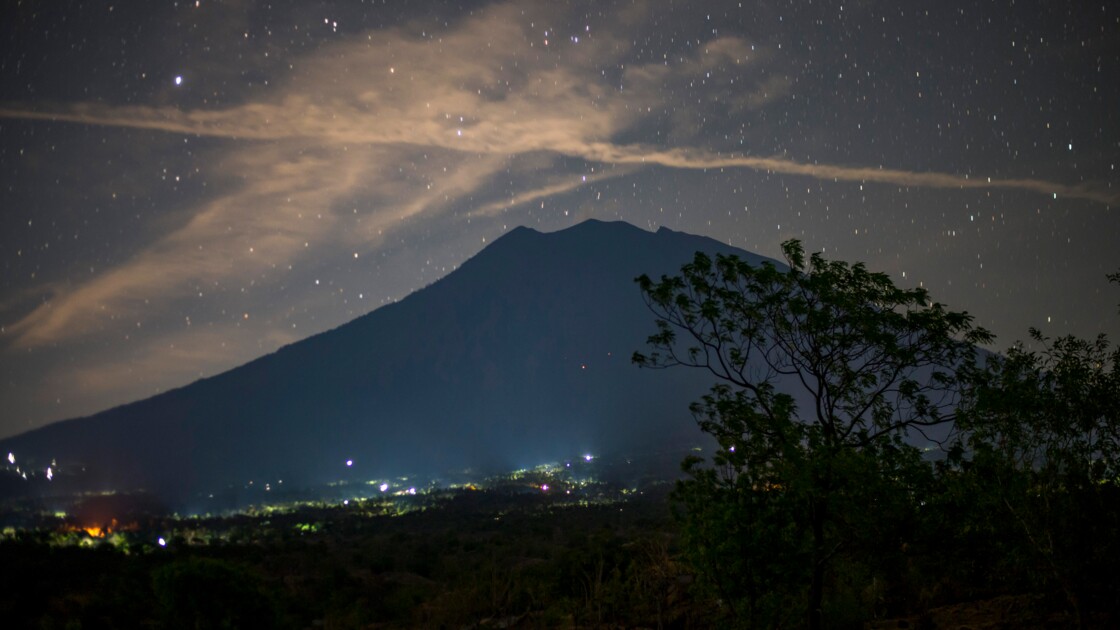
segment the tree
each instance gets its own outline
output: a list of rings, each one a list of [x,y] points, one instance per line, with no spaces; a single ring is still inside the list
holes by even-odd
[[[1018,343],[1001,356],[991,356],[984,366],[968,376],[970,386],[961,407],[960,428],[965,432],[956,456],[962,470],[977,478],[974,485],[986,484],[985,492],[993,496],[1006,521],[1005,537],[1019,539],[1028,559],[1024,573],[1036,576],[1039,586],[1057,585],[1080,625],[1086,623],[1085,610],[1118,612],[1115,598],[1120,582],[1112,564],[1120,549],[1120,402],[1120,347],[1113,348],[1103,333],[1091,341],[1072,336],[1049,339],[1033,328],[1030,334],[1034,351]]]
[[[634,353],[633,362],[644,367],[690,366],[709,370],[720,382],[692,409],[702,430],[714,436],[719,446],[712,469],[702,469],[696,459],[685,463],[692,477],[677,490],[695,513],[698,497],[711,509],[721,506],[739,510],[717,534],[734,534],[737,540],[691,540],[694,556],[704,556],[717,542],[743,557],[722,559],[723,565],[701,573],[733,590],[720,597],[743,602],[741,609],[731,608],[743,623],[759,622],[756,615],[768,611],[766,586],[796,558],[810,586],[804,596],[808,627],[820,628],[829,565],[858,532],[865,501],[877,499],[860,492],[881,483],[884,491],[895,492],[902,472],[913,468],[921,455],[903,439],[910,434],[924,434],[952,419],[958,396],[957,367],[975,359],[974,344],[991,340],[988,331],[973,326],[971,316],[930,302],[925,289],[897,289],[888,276],[814,254],[807,260],[799,241],[788,241],[782,245],[788,270],[767,262],[755,267],[733,256],[697,254],[678,277],[637,278],[645,300],[657,318],[657,333],[648,338],[651,354]],[[739,562],[739,578],[712,575]],[[699,522],[686,529],[698,535]]]
[[[1016,467],[1046,471],[1065,477],[1078,477],[1090,484],[1102,484],[1120,479],[1120,347],[1113,348],[1104,333],[1091,340],[1068,336],[1051,340],[1035,329],[1030,329],[1031,340],[1040,350],[1029,350],[1020,342],[1003,355],[990,357],[981,369],[969,375],[970,386],[963,404],[961,428],[968,431],[967,438],[973,448],[997,448],[1011,459]]]
[[[249,569],[227,561],[200,557],[188,557],[174,561],[155,570],[152,575],[153,590],[162,618],[162,627],[198,630],[214,628],[271,628],[279,625],[276,603],[258,576]]]
[[[1112,283],[1120,284],[1120,271],[1112,273],[1106,275],[1107,279]]]

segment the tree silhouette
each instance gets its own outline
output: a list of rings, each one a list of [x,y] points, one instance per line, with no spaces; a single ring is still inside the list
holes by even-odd
[[[634,353],[633,361],[643,367],[693,366],[709,370],[720,381],[693,409],[701,429],[716,438],[715,468],[703,469],[697,459],[685,463],[692,477],[678,489],[686,506],[709,513],[702,522],[693,518],[685,531],[695,553],[711,561],[713,548],[726,555],[705,573],[725,591],[721,596],[746,623],[760,623],[758,615],[783,609],[771,586],[784,577],[793,588],[804,574],[810,583],[805,598],[808,627],[820,628],[828,568],[837,554],[854,544],[870,502],[889,498],[921,456],[902,439],[911,433],[924,433],[951,420],[960,395],[956,368],[975,359],[975,344],[991,340],[989,332],[973,326],[971,316],[930,302],[925,289],[898,289],[887,275],[812,254],[807,261],[799,241],[783,243],[788,270],[767,262],[755,267],[733,256],[709,257],[701,252],[675,277],[637,278],[647,304],[656,316],[658,332],[649,338],[650,354]],[[786,566],[792,558],[801,562],[798,568]]]
[[[962,441],[955,451],[955,463],[972,474],[1006,519],[1005,535],[1018,538],[1034,563],[1023,571],[1046,578],[1039,581],[1055,583],[1064,595],[1080,626],[1086,623],[1085,609],[1118,612],[1114,595],[1120,586],[1111,564],[1120,550],[1120,417],[1120,347],[1113,347],[1104,333],[1091,340],[1065,335],[1054,340],[1031,328],[1031,348],[1020,343],[966,375],[969,384],[961,408]],[[1120,274],[1109,274],[1110,282],[1120,282]]]

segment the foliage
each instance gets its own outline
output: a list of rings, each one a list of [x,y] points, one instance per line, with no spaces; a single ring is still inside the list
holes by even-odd
[[[466,502],[452,499],[403,516],[374,516],[336,509],[309,509],[298,513],[224,518],[192,523],[192,528],[211,531],[210,541],[222,541],[220,533],[234,526],[254,533],[243,542],[181,542],[124,553],[105,543],[97,547],[51,547],[46,540],[0,540],[5,569],[0,575],[0,610],[6,627],[108,627],[322,627],[329,628],[504,627],[712,627],[703,620],[709,602],[694,597],[677,558],[677,537],[667,509],[667,488],[657,484],[626,495],[626,500],[595,505],[537,494],[473,491]],[[307,522],[323,523],[320,531],[282,537]],[[169,526],[163,521],[136,535],[150,540]]]
[[[153,590],[160,609],[163,628],[204,629],[245,628],[250,627],[269,628],[278,626],[275,605],[264,588],[261,579],[249,570],[235,564],[212,558],[185,558],[162,567],[153,573]]]
[[[969,376],[971,386],[962,406],[961,428],[966,432],[956,453],[960,469],[976,481],[982,496],[993,497],[997,513],[1008,523],[999,532],[1016,543],[1019,574],[1035,576],[1035,588],[1061,590],[1073,614],[1084,622],[1084,609],[1117,612],[1113,594],[1120,591],[1120,581],[1109,560],[1120,553],[1120,348],[1112,348],[1104,334],[1091,341],[1070,336],[1052,340],[1031,329],[1031,340],[1037,351],[1018,344],[1002,356],[994,356]]]
[[[789,269],[782,270],[770,263],[754,266],[733,256],[697,254],[678,276],[637,280],[657,322],[658,332],[649,338],[651,354],[634,353],[634,362],[645,367],[687,366],[708,369],[722,382],[692,408],[702,430],[714,437],[719,446],[709,469],[692,460],[684,465],[690,476],[677,491],[685,508],[685,534],[694,563],[737,622],[752,626],[784,623],[789,610],[801,607],[811,627],[819,627],[828,604],[825,589],[834,560],[866,544],[868,532],[912,518],[921,454],[903,440],[911,432],[924,434],[952,419],[959,393],[958,368],[974,359],[974,344],[991,340],[987,331],[974,327],[970,316],[930,302],[925,289],[900,289],[885,275],[814,254],[807,260],[797,240],[782,245]],[[865,520],[869,501],[883,504],[874,524]]]
[[[1112,349],[1106,336],[1102,335],[1091,341],[1069,336],[1051,340],[1032,328],[1031,340],[1042,348],[1032,352],[1019,343],[1002,356],[992,356],[982,370],[973,373],[961,428],[969,430],[973,448],[997,448],[1016,468],[1035,469],[1046,475],[1070,479],[1079,478],[1090,484],[1113,482],[1120,476],[1120,348]]]

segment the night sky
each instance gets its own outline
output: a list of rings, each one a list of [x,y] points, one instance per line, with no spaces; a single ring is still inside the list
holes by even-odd
[[[1036,326],[1051,335],[1120,335],[1120,289],[1104,278],[1120,266],[1120,7],[1110,2],[902,2],[869,0],[766,2],[378,2],[230,1],[43,2],[10,0],[0,12],[0,437],[140,398],[217,373],[373,310],[435,281],[516,225],[552,232],[592,217],[703,234],[764,255],[777,256],[780,242],[795,237],[831,258],[865,262],[907,286],[924,285],[936,300],[972,313],[1007,346]]]

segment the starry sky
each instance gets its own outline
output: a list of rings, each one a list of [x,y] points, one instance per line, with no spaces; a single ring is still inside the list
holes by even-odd
[[[1036,326],[1049,335],[1120,335],[1120,290],[1104,276],[1120,268],[1120,10],[1111,2],[801,0],[559,2],[289,1],[8,1],[0,12],[0,437],[151,395],[214,374],[371,311],[440,278],[518,224],[552,232],[592,217],[703,234],[764,255],[778,256],[781,241],[799,237],[808,249],[888,272],[902,285],[928,287],[934,299],[974,314],[1004,348]]]

